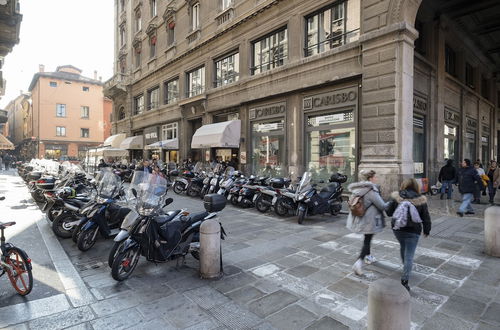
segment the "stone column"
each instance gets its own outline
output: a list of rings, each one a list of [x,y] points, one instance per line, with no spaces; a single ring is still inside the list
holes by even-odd
[[[405,22],[400,22],[373,32],[364,33],[360,38],[362,45],[362,99],[360,113],[360,133],[361,153],[359,169],[373,169],[378,173],[379,181],[385,194],[398,187],[402,179],[413,176],[414,168],[412,153],[413,143],[413,65],[414,55],[413,44],[419,32]]]

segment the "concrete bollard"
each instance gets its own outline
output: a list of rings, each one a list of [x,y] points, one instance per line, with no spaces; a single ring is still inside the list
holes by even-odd
[[[209,219],[202,223],[200,229],[200,277],[206,279],[210,279],[219,278],[221,275],[221,253],[220,225],[217,221]]]
[[[496,257],[500,257],[500,207],[497,206],[493,206],[486,209],[484,215],[484,219],[485,247],[485,254]]]
[[[368,330],[409,330],[411,325],[410,306],[410,296],[408,291],[402,286],[400,282],[390,279],[380,279],[370,284],[368,292]]]

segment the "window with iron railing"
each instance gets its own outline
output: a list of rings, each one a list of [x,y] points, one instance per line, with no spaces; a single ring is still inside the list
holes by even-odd
[[[178,99],[178,92],[179,94],[178,86],[178,82],[179,80],[177,78],[164,83],[165,104],[170,104],[176,102]]]
[[[285,27],[266,36],[254,42],[253,43],[253,64],[251,70],[252,74],[258,74],[275,68],[283,65],[287,62],[288,58],[287,27]]]
[[[359,29],[355,29],[351,31],[346,32],[346,6],[347,2],[338,2],[313,14],[306,17],[306,30],[305,51],[305,57],[310,56],[324,52],[347,43],[352,37],[357,36]]]
[[[190,97],[195,96],[201,94],[205,92],[205,67],[203,66],[187,73],[187,97]]]
[[[134,98],[134,115],[135,115],[143,113],[144,107],[144,97],[143,95],[139,95]]]
[[[147,95],[148,96],[147,101],[147,109],[149,110],[157,108],[159,104],[159,88],[158,86],[148,90]]]
[[[238,81],[239,77],[239,53],[234,53],[221,59],[220,59],[215,62],[216,78],[215,83],[215,87],[219,87],[225,85]]]

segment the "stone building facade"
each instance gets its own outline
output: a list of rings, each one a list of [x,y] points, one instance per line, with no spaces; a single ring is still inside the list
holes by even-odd
[[[488,160],[497,157],[498,107],[497,108],[499,53],[489,51],[481,36],[490,36],[495,30],[477,36],[465,20],[490,13],[492,8],[478,8],[473,4],[458,18],[451,12],[442,11],[458,1],[381,0],[313,1],[279,0],[233,0],[191,1],[117,0],[115,4],[115,76],[105,84],[105,94],[114,100],[113,133],[143,136],[145,146],[161,141],[178,140],[170,147],[134,151],[133,157],[159,157],[167,161],[223,159],[237,161],[241,169],[248,173],[267,172],[274,175],[299,175],[305,170],[311,170],[321,176],[339,170],[354,180],[359,169],[368,168],[377,170],[384,185],[395,188],[404,177],[425,177],[433,181],[445,158],[459,159],[465,157]],[[234,148],[233,141],[199,147],[192,140],[201,126],[235,120],[241,123],[238,148]],[[465,65],[469,82],[472,71],[474,87],[466,86]],[[207,127],[218,134],[223,124]]]

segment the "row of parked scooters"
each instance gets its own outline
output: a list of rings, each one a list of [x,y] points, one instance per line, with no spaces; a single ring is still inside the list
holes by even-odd
[[[247,208],[252,207],[263,213],[273,209],[276,214],[283,217],[294,215],[298,216],[298,223],[302,224],[305,218],[310,215],[318,215],[328,213],[335,216],[340,213],[342,206],[343,183],[347,180],[346,176],[338,173],[332,174],[324,187],[319,189],[312,182],[312,172],[305,172],[296,185],[289,178],[277,177],[273,178],[264,176],[258,176],[253,175],[246,177],[231,167],[225,167],[221,164],[217,164],[214,168],[206,167],[201,163],[197,163],[193,168],[178,172],[170,172],[170,176],[177,175],[173,183],[173,189],[176,194],[186,193],[188,196],[204,198],[206,194],[217,194],[223,196],[234,205]],[[317,183],[326,183],[322,180]]]
[[[82,252],[90,250],[100,236],[106,239],[114,238],[114,243],[109,252],[108,261],[112,276],[116,280],[121,281],[130,277],[142,255],[149,261],[157,263],[183,258],[188,254],[199,260],[199,241],[200,227],[203,221],[214,218],[225,207],[226,199],[218,194],[207,194],[204,198],[205,212],[191,213],[184,209],[168,210],[167,206],[174,201],[166,196],[170,185],[164,177],[143,171],[134,171],[130,183],[126,183],[110,168],[105,168],[94,176],[87,174],[79,166],[66,162],[61,165],[57,162],[48,160],[33,160],[29,163],[18,165],[18,173],[28,185],[31,194],[51,223],[54,234],[61,238],[71,238]],[[221,239],[225,236],[224,228],[221,228]]]

